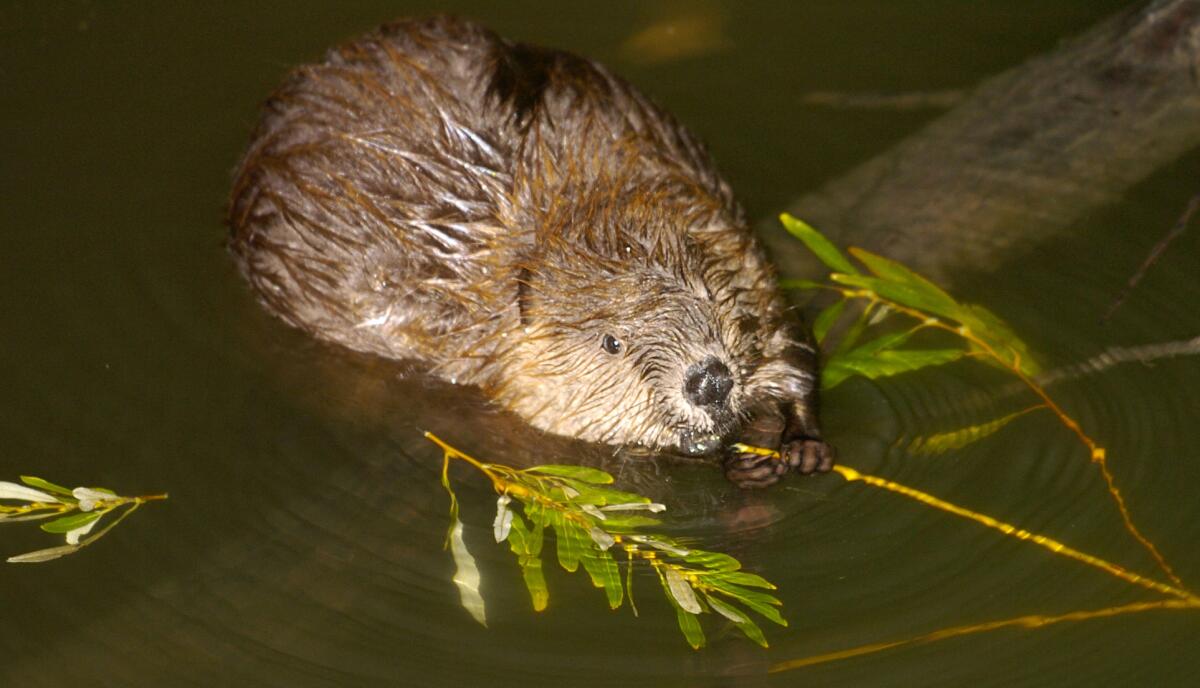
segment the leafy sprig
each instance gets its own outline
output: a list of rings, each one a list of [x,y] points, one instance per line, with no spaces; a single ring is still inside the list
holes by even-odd
[[[20,476],[21,484],[0,480],[0,523],[53,519],[39,526],[45,532],[64,535],[66,544],[9,557],[8,563],[38,563],[53,560],[76,552],[100,539],[145,502],[167,499],[166,494],[131,497],[122,496],[107,488],[97,487],[77,487],[70,489],[33,476]],[[92,532],[103,519],[110,514],[115,514],[114,518],[98,531]]]
[[[1028,347],[1001,318],[980,305],[961,303],[927,279],[899,263],[856,247],[847,250],[861,265],[861,270],[823,235],[805,223],[787,214],[780,217],[787,231],[802,241],[817,258],[831,269],[827,282],[784,280],[783,287],[835,291],[841,298],[824,309],[814,321],[814,334],[829,353],[822,374],[822,387],[831,389],[854,374],[874,379],[952,362],[969,355],[1032,378],[1040,370]],[[942,348],[905,348],[911,338],[921,330],[941,330],[956,335]],[[826,340],[836,330],[843,334],[835,346],[829,346]],[[852,301],[862,301],[862,308],[856,313],[846,305]],[[900,330],[892,315],[909,320]],[[864,335],[869,332],[882,333],[864,342]]]
[[[507,542],[519,565],[534,609],[541,612],[549,604],[549,593],[542,566],[547,533],[552,534],[557,561],[564,570],[572,573],[583,567],[595,588],[604,590],[610,609],[618,609],[627,597],[635,616],[638,612],[633,599],[633,568],[641,565],[655,572],[687,643],[698,650],[707,643],[700,621],[701,615],[712,613],[726,618],[748,638],[766,648],[767,640],[750,611],[784,627],[787,623],[780,612],[781,601],[769,592],[777,588],[761,576],[741,570],[741,563],[727,554],[699,549],[674,537],[642,530],[662,524],[649,514],[662,513],[667,507],[644,496],[611,488],[613,476],[595,468],[566,465],[542,465],[520,470],[499,464],[479,462],[430,433],[425,435],[443,450],[442,483],[451,498],[451,524],[447,544],[456,563],[455,580],[463,605],[478,622],[487,625],[478,569],[463,540],[458,501],[449,483],[449,463],[458,459],[486,474],[499,496],[492,528],[496,542]]]
[[[804,242],[811,252],[832,270],[826,282],[799,280],[785,281],[784,287],[831,290],[842,297],[817,317],[821,344],[847,309],[845,303],[858,300],[865,304],[840,341],[827,358],[821,384],[829,389],[853,374],[874,379],[952,361],[967,355],[1012,373],[1039,401],[1025,410],[1046,409],[1077,437],[1098,469],[1128,533],[1152,556],[1161,570],[1180,588],[1184,584],[1151,540],[1138,529],[1108,466],[1106,451],[1048,393],[1034,378],[1040,371],[1028,347],[1005,322],[982,306],[960,303],[930,281],[901,264],[855,247],[847,251],[863,265],[863,273],[826,238],[803,222],[785,213],[780,219],[789,233]],[[952,349],[901,349],[913,334],[926,328],[955,334]],[[960,447],[975,439],[981,439],[1025,413],[1019,411],[985,425],[949,432],[949,443]],[[865,344],[857,343],[865,330],[894,315],[908,319],[908,328],[897,332],[891,329]]]

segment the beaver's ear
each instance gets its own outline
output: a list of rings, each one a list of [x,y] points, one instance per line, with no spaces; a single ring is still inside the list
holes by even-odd
[[[531,285],[532,273],[528,267],[521,267],[517,276],[517,303],[520,321],[523,326],[529,325],[529,313],[531,293]]]

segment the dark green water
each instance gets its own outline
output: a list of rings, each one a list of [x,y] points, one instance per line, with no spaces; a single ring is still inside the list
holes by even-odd
[[[468,394],[395,377],[395,370],[319,347],[271,320],[255,305],[222,251],[222,209],[231,174],[261,101],[290,66],[317,57],[325,47],[392,17],[451,8],[477,17],[506,35],[574,50],[610,63],[702,134],[756,219],[887,147],[938,113],[931,111],[842,111],[802,106],[804,91],[887,92],[963,88],[1052,46],[1121,6],[1118,2],[854,2],[706,5],[724,20],[725,50],[667,62],[639,62],[618,46],[663,13],[688,13],[687,5],[520,3],[290,3],[229,4],[20,2],[0,8],[0,439],[0,480],[31,472],[61,482],[107,485],[128,493],[170,491],[171,501],[145,508],[91,549],[50,564],[0,567],[0,686],[471,686],[480,685],[1195,686],[1200,613],[1161,611],[1031,629],[1009,629],[860,657],[767,677],[771,663],[995,619],[1086,610],[1156,598],[1153,593],[909,501],[832,476],[790,481],[764,494],[741,495],[707,466],[673,465],[637,479],[670,505],[680,527],[778,583],[790,628],[766,628],[772,647],[765,652],[710,623],[710,649],[687,649],[651,576],[637,578],[641,618],[609,611],[581,575],[550,572],[551,606],[535,616],[508,551],[489,543],[493,499],[486,485],[466,471],[456,474],[468,538],[484,572],[491,628],[479,628],[459,606],[442,540],[447,521],[438,454],[416,431],[429,427],[501,462],[523,441]],[[1028,416],[980,444],[937,458],[910,456],[900,449],[913,436],[986,419],[1009,401],[975,410],[973,390],[995,377],[962,367],[876,384],[848,383],[827,399],[827,425],[846,462],[1059,539],[1138,572],[1162,578],[1122,527],[1083,449],[1047,416]],[[1200,155],[1192,153],[1081,223],[1073,239],[1055,241],[990,272],[960,276],[961,294],[1004,314],[1053,367],[1082,360],[1107,348],[1194,337],[1200,330],[1196,231],[1180,240],[1108,327],[1096,323],[1114,294],[1193,194]],[[1200,360],[1186,358],[1123,366],[1054,386],[1052,392],[1104,446],[1135,518],[1189,585],[1199,585]],[[56,544],[34,527],[17,523],[0,530],[0,555]]]

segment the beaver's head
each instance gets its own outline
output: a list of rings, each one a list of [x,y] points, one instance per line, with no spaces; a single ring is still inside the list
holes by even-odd
[[[754,404],[791,395],[811,384],[811,375],[764,355],[779,327],[762,322],[746,295],[707,270],[699,247],[676,240],[654,240],[655,234],[640,227],[636,234],[617,234],[618,241],[589,242],[565,241],[542,246],[519,267],[519,325],[502,335],[500,382],[494,391],[506,406],[542,429],[591,441],[675,449],[690,454],[709,453],[745,419]]]

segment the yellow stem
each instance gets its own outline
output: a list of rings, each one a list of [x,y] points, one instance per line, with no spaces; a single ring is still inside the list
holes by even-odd
[[[953,333],[972,343],[1016,376],[1052,411],[1062,424],[1073,432],[1089,452],[1090,458],[1098,467],[1108,490],[1118,509],[1125,528],[1152,556],[1160,568],[1176,586],[1185,587],[1181,579],[1167,562],[1156,546],[1135,526],[1127,505],[1107,465],[1105,449],[1084,432],[1081,426],[1060,407],[1043,388],[1021,370],[1019,356],[1013,352],[1015,363],[1011,363],[965,326],[948,323],[936,317],[881,297],[872,291],[842,288],[841,292],[845,298],[863,298],[875,303],[882,303],[929,326]]]
[[[1190,600],[1159,600],[1151,602],[1135,603],[1096,610],[1080,611],[1051,616],[1030,615],[969,625],[948,628],[912,638],[866,645],[844,650],[782,662],[772,665],[768,671],[774,673],[806,667],[822,663],[861,656],[898,647],[932,642],[960,636],[1012,627],[1035,628],[1068,621],[1080,621],[1161,609],[1200,609],[1200,601]]]

